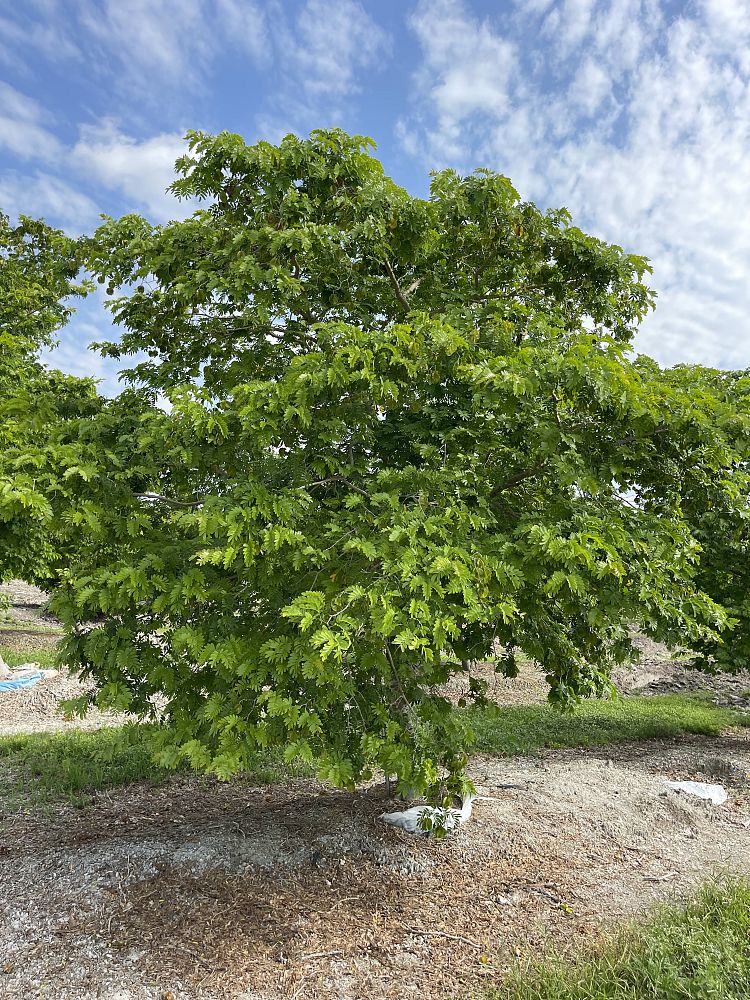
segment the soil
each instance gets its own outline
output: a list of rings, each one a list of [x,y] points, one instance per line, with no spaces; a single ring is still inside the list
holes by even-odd
[[[0,734],[62,731],[72,728],[93,729],[122,722],[122,717],[92,709],[84,719],[66,719],[60,709],[61,702],[82,696],[90,687],[63,669],[54,677],[49,677],[34,686],[3,694],[0,698]],[[28,652],[30,662],[34,662],[34,652],[54,650],[62,634],[61,623],[46,611],[47,595],[37,587],[18,581],[0,585],[0,598],[8,598],[11,602],[8,608],[0,607],[0,647]]]
[[[501,980],[510,963],[552,949],[565,952],[606,932],[612,922],[640,914],[656,902],[682,898],[709,877],[750,872],[750,732],[741,729],[716,739],[694,738],[545,753],[537,758],[474,758],[470,771],[482,794],[467,825],[441,843],[386,828],[378,814],[397,806],[377,784],[350,795],[304,779],[261,789],[240,779],[227,783],[181,774],[161,786],[143,782],[96,794],[85,809],[64,804],[35,811],[11,810],[0,801],[0,997],[124,1000],[246,1000],[471,997]],[[654,645],[644,645],[643,665],[618,678],[622,690],[681,690],[687,676],[698,678],[713,699],[732,705],[744,680],[695,676]],[[501,703],[543,701],[544,678],[528,663],[517,681],[498,680],[492,696]],[[729,802],[719,807],[665,787],[666,778],[720,781],[729,791]],[[16,694],[15,715],[0,707],[0,732],[12,731],[23,711],[33,714],[30,689]],[[59,726],[52,699],[36,703],[36,727]]]
[[[60,622],[46,610],[48,595],[36,586],[15,580],[0,585],[0,601],[10,600],[10,607],[4,610],[0,604],[0,631],[4,625],[14,626],[20,629],[25,625],[32,629],[43,628],[60,629]]]

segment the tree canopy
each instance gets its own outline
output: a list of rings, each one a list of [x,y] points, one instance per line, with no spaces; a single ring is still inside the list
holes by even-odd
[[[68,515],[87,527],[54,602],[68,629],[63,658],[100,683],[99,704],[162,718],[160,757],[228,775],[243,768],[256,749],[281,744],[288,756],[315,761],[324,777],[348,787],[382,767],[412,789],[434,793],[460,790],[470,733],[439,690],[443,681],[495,651],[498,671],[513,677],[519,652],[541,662],[557,706],[608,691],[612,666],[633,657],[630,625],[666,642],[716,650],[729,616],[701,558],[701,541],[722,509],[740,517],[748,436],[747,397],[712,372],[695,369],[667,373],[631,349],[632,336],[653,302],[647,260],[581,232],[564,210],[541,212],[492,171],[434,173],[428,198],[414,198],[385,175],[369,140],[336,130],[249,146],[237,135],[192,133],[172,190],[200,206],[187,220],[156,227],[136,215],[107,220],[87,243],[87,267],[108,290],[121,337],[101,350],[128,364],[131,389],[76,424],[77,453],[66,469]],[[481,700],[484,685],[474,677],[469,690]]]
[[[98,405],[94,380],[77,378],[46,367],[39,361],[39,349],[53,347],[56,332],[66,323],[73,310],[72,301],[86,293],[87,285],[76,280],[81,268],[80,246],[65,234],[24,216],[13,226],[7,216],[0,214],[0,579],[15,576],[42,581],[54,578],[65,548],[59,525],[55,521],[51,499],[59,484],[58,460],[62,457],[60,433],[63,425],[84,413],[94,412]]]

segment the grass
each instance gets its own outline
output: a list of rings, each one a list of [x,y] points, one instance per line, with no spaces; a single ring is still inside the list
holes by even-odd
[[[18,666],[24,663],[33,662],[38,663],[43,669],[50,669],[56,667],[56,648],[19,649],[0,643],[0,655],[10,667]]]
[[[658,911],[648,922],[621,931],[610,944],[597,952],[572,961],[552,959],[514,973],[504,986],[489,993],[488,1000],[650,1000],[747,1000],[750,996],[750,883],[734,881],[709,885],[684,909],[671,908]]]
[[[128,725],[87,731],[73,730],[62,733],[19,734],[0,737],[0,800],[7,808],[39,806],[61,798],[81,807],[90,801],[93,792],[143,780],[159,783],[168,779],[174,772],[155,764],[150,751],[151,726]],[[306,767],[284,764],[282,750],[259,753],[241,779],[257,784],[273,784],[295,776],[305,776],[311,773]]]
[[[673,737],[687,732],[715,736],[734,724],[750,725],[750,716],[677,695],[648,698],[631,698],[608,702],[585,703],[573,716],[562,716],[546,706],[514,706],[466,711],[466,716],[477,736],[476,752],[510,756],[536,754],[547,748],[598,746],[626,741]],[[80,806],[89,801],[93,792],[141,780],[164,782],[172,772],[155,764],[150,753],[151,726],[128,725],[87,731],[72,729],[62,733],[22,734],[0,737],[0,799],[8,805],[36,806],[62,797]],[[241,779],[258,784],[272,784],[314,773],[307,765],[284,763],[281,749],[259,753]]]
[[[154,763],[150,753],[148,727],[126,726],[104,728],[90,731],[72,730],[62,733],[44,733],[22,734],[0,737],[0,798],[9,804],[37,805],[62,796],[77,805],[86,804],[92,791],[146,779],[163,781],[169,772]]]
[[[17,633],[34,635],[37,634],[47,636],[45,635],[59,636],[63,634],[63,629],[50,626],[38,625],[31,622],[9,621],[4,621],[0,619],[0,633],[13,634]]]
[[[508,756],[531,755],[547,749],[600,746],[622,742],[672,738],[689,733],[716,737],[731,726],[750,726],[750,714],[715,706],[699,698],[681,695],[660,696],[619,698],[614,700],[585,702],[571,715],[562,715],[546,705],[519,705],[468,709],[466,718],[477,739],[473,752]]]

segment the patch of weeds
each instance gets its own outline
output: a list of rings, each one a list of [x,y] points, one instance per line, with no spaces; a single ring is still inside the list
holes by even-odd
[[[250,769],[241,775],[241,780],[256,785],[269,785],[278,784],[296,778],[314,778],[317,774],[313,767],[301,760],[295,760],[290,763],[283,760],[283,747],[256,753],[252,761]]]
[[[659,1000],[747,1000],[750,996],[750,884],[741,880],[708,885],[685,909],[667,908],[660,910],[648,921],[620,932],[607,946],[576,961],[552,959],[515,971],[505,985],[488,993],[488,1000],[637,1000],[644,997]]]
[[[7,621],[0,621],[0,633],[8,634],[54,636],[59,636],[63,634],[63,629],[46,625],[38,625],[32,622],[11,619]]]
[[[476,737],[474,752],[511,756],[533,754],[546,749],[589,747],[625,742],[673,738],[687,733],[711,736],[717,736],[731,726],[750,726],[750,714],[709,704],[700,698],[684,695],[646,696],[584,702],[571,714],[561,714],[548,705],[491,706],[466,710],[465,718]]]

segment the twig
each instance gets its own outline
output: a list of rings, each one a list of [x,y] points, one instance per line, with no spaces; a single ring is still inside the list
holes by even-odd
[[[331,950],[331,951],[303,954],[305,955],[300,956],[300,961],[305,961],[339,955],[344,953],[340,950]]]
[[[680,875],[679,871],[672,871],[660,876],[644,876],[644,881],[653,882],[659,882],[671,879]]]
[[[367,491],[356,485],[344,476],[338,475],[334,475],[326,479],[304,484],[298,488],[306,489],[318,486],[322,486],[337,482],[343,483],[351,489],[366,497],[370,495]]]
[[[460,935],[456,935],[437,930],[424,930],[411,927],[404,927],[405,930],[418,936],[438,936],[457,941],[467,944],[478,950],[482,950],[483,946],[467,938]]]
[[[539,886],[532,886],[527,888],[529,890],[543,896],[558,905],[561,903],[561,899],[556,895]]]
[[[137,499],[154,500],[161,501],[175,507],[193,509],[203,506],[203,500],[187,502],[173,499],[160,494],[147,492],[143,493],[135,494]]]
[[[217,966],[213,966],[200,955],[196,952],[184,946],[172,943],[168,943],[166,947],[171,950],[176,950],[184,953],[193,958],[209,971],[214,972],[222,970],[225,967]]]
[[[309,977],[307,976],[303,976],[294,991],[290,996],[290,1000],[294,1000],[301,995],[302,989],[308,981]]]
[[[532,467],[522,471],[514,475],[498,486],[493,489],[491,495],[495,496],[514,486],[518,485],[527,479],[532,478],[540,472],[544,470],[547,460],[541,459]]]
[[[345,903],[357,900],[361,897],[357,896],[351,896],[342,898],[336,901],[327,912],[329,915],[339,906]]]

